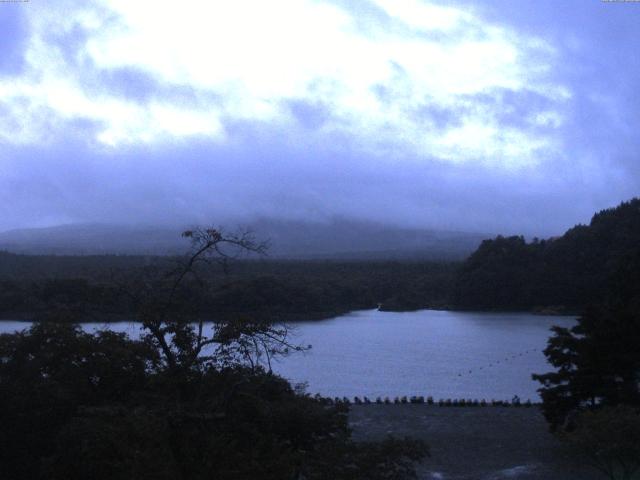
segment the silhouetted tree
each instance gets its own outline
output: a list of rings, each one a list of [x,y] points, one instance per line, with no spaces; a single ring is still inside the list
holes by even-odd
[[[549,340],[545,353],[550,363],[557,369],[553,372],[533,375],[543,385],[540,390],[545,414],[553,429],[563,425],[573,413],[583,410],[623,404],[628,405],[640,405],[640,320],[640,250],[619,259],[619,267],[609,280],[609,292],[606,302],[588,308],[573,328],[552,327],[554,334]]]
[[[301,348],[289,343],[287,329],[268,322],[245,319],[215,322],[210,331],[194,305],[208,287],[203,269],[212,262],[224,262],[244,251],[260,253],[263,247],[248,236],[227,236],[215,229],[184,232],[192,241],[192,251],[177,264],[164,268],[152,265],[126,287],[144,331],[140,341],[132,341],[123,334],[108,332],[87,333],[72,324],[35,323],[30,330],[0,338],[0,478],[64,480],[107,479],[238,480],[259,479],[368,479],[373,480],[415,478],[414,463],[427,455],[426,446],[420,441],[390,439],[377,443],[353,443],[347,423],[347,408],[295,391],[288,382],[264,368],[273,356]]]
[[[227,270],[229,261],[241,255],[252,254],[262,255],[266,252],[267,244],[256,240],[250,232],[244,231],[234,234],[225,234],[222,229],[199,228],[183,232],[182,236],[191,241],[191,248],[188,254],[166,266],[156,265],[143,269],[138,277],[124,288],[133,301],[135,318],[140,321],[145,332],[142,339],[161,352],[163,360],[170,371],[201,369],[212,363],[228,362],[237,363],[248,362],[254,368],[263,361],[270,368],[272,356],[288,354],[303,348],[290,342],[288,328],[284,325],[275,325],[268,320],[258,321],[243,317],[206,322],[206,313],[197,308],[204,303],[203,297],[210,295],[212,287],[206,270],[213,265]]]

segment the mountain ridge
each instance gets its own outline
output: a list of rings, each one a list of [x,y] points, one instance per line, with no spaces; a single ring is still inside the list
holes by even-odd
[[[354,259],[359,260],[382,259],[433,259],[460,260],[472,253],[487,235],[474,233],[427,229],[394,227],[368,222],[339,219],[323,222],[260,219],[244,225],[260,239],[268,239],[270,244],[269,257],[281,259]],[[13,253],[31,254],[78,255],[113,254],[126,255],[173,255],[182,253],[190,246],[179,234],[188,227],[153,225],[123,225],[92,223],[84,223],[37,228],[15,229],[0,233],[0,249]]]

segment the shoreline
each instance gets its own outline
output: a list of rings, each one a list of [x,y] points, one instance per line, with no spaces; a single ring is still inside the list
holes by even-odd
[[[538,308],[527,310],[479,309],[459,308],[438,306],[437,307],[397,310],[376,308],[338,311],[287,313],[269,315],[282,318],[275,322],[316,322],[349,315],[357,312],[368,311],[378,311],[384,313],[407,313],[425,311],[445,311],[467,313],[481,313],[512,314],[516,315],[527,314],[543,316],[566,317],[578,317],[580,312],[549,310]],[[128,315],[99,313],[94,320],[73,320],[68,323],[109,323],[136,322]],[[31,322],[46,321],[38,318],[36,314],[21,312],[0,313],[0,322]],[[251,316],[252,313],[240,312],[222,314],[219,319],[241,316]],[[205,322],[217,321],[214,319],[209,319]]]

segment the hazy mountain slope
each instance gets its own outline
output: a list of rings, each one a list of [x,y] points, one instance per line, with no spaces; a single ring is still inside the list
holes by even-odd
[[[340,219],[327,223],[262,220],[255,222],[251,226],[254,231],[271,240],[271,255],[278,256],[300,258],[311,258],[315,257],[348,259],[393,258],[434,258],[463,259],[473,251],[487,235],[466,233],[391,227],[379,224]]]
[[[13,230],[0,233],[0,249],[15,253],[38,254],[143,254],[157,254],[162,255],[182,252],[188,244],[180,238],[180,229],[174,229],[159,227],[148,227],[80,224],[41,228]]]
[[[462,259],[471,253],[486,236],[468,233],[396,228],[370,223],[345,220],[336,220],[326,223],[318,223],[261,219],[247,226],[261,239],[270,239],[269,256],[276,258],[392,259],[429,258]],[[182,253],[188,245],[180,236],[180,228],[144,226],[94,225],[83,224],[34,229],[13,230],[0,233],[0,249],[18,253],[41,254],[151,254],[160,255]]]

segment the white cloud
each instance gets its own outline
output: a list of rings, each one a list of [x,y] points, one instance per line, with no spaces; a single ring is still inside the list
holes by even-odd
[[[90,139],[116,148],[121,144],[151,143],[196,135],[226,141],[225,120],[269,122],[291,135],[302,135],[284,105],[291,100],[327,105],[331,119],[311,135],[344,134],[363,149],[380,152],[381,145],[394,145],[393,150],[458,162],[481,162],[515,167],[535,163],[539,152],[557,147],[558,140],[550,132],[538,133],[500,124],[493,112],[484,108],[466,109],[461,125],[439,130],[428,117],[418,118],[413,114],[417,106],[453,111],[468,104],[470,97],[500,89],[533,91],[553,101],[551,108],[533,112],[533,125],[557,127],[563,123],[562,103],[569,93],[547,77],[555,59],[553,49],[542,40],[486,23],[472,12],[418,0],[378,0],[374,2],[403,28],[364,35],[357,27],[353,15],[339,7],[312,0],[281,0],[274,2],[236,0],[229,2],[194,0],[190,2],[106,0],[65,9],[42,5],[30,10],[33,33],[27,55],[28,69],[20,79],[0,80],[0,105],[6,112],[0,120],[0,140],[15,143],[34,143],[56,137],[56,124],[75,119],[89,120],[100,126]],[[142,70],[163,85],[187,87],[216,95],[221,101],[198,100],[187,105],[169,97],[154,97],[152,101],[134,101],[100,86],[100,72],[125,67]],[[69,53],[50,43],[49,36],[72,32],[80,27],[88,36]],[[389,98],[381,99],[376,90],[383,87]],[[51,121],[43,126],[42,112],[46,112]]]
[[[390,16],[395,17],[410,26],[418,29],[431,30],[449,30],[456,29],[460,23],[473,20],[471,15],[459,9],[440,6],[416,0],[375,0],[375,3],[387,12]]]

